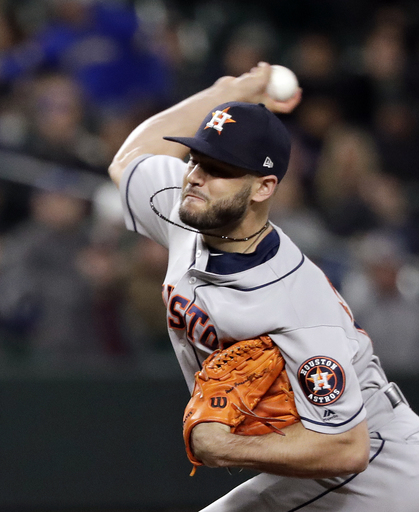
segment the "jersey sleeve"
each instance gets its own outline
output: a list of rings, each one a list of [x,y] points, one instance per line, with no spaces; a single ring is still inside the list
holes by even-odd
[[[170,218],[179,199],[185,167],[185,163],[178,158],[161,155],[142,155],[131,162],[124,171],[120,185],[120,192],[123,206],[124,218],[127,228],[154,240],[165,247],[168,247],[169,230],[170,224],[153,211],[150,204],[150,199],[155,193],[160,192],[153,198],[153,203],[157,210],[167,218]]]
[[[353,351],[350,347],[357,344],[357,339],[349,340],[342,328],[331,326],[318,326],[310,329],[300,329],[279,335],[272,336],[273,340],[279,345],[286,361],[286,368],[294,393],[296,405],[303,424],[306,428],[320,433],[335,434],[346,432],[361,422],[367,416],[358,380],[353,363]]]

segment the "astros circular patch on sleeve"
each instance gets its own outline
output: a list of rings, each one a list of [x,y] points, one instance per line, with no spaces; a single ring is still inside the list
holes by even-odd
[[[340,364],[333,359],[323,356],[316,356],[305,361],[300,367],[298,371],[298,376],[301,387],[308,400],[315,405],[323,406],[332,404],[337,401],[342,394],[345,388],[345,374]]]

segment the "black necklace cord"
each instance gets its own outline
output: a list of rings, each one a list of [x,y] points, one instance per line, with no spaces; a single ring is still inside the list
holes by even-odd
[[[236,242],[242,242],[247,241],[251,239],[260,234],[267,229],[269,225],[269,221],[267,221],[263,227],[259,230],[253,234],[247,237],[243,238],[237,238],[231,237],[224,235],[220,235],[202,232],[193,228],[179,224],[169,219],[165,216],[158,210],[154,204],[154,200],[155,196],[162,192],[169,190],[178,189],[182,188],[178,186],[173,186],[171,187],[166,187],[155,192],[150,198],[150,206],[153,212],[157,215],[163,220],[177,227],[179,227],[185,230],[204,235],[219,238]]]

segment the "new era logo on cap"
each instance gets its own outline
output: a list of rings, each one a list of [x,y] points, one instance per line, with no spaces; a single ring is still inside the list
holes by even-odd
[[[194,137],[164,137],[164,139],[180,143],[213,159],[263,175],[276,175],[279,182],[285,174],[288,166],[291,146],[289,134],[280,119],[262,104],[254,104],[242,102],[230,102],[218,106],[206,116]]]
[[[273,168],[274,165],[272,161],[269,157],[270,156],[267,156],[264,161],[263,166],[269,168]]]

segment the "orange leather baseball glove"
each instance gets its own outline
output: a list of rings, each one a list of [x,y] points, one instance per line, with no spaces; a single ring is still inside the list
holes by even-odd
[[[190,437],[193,427],[202,422],[218,422],[231,426],[231,432],[241,435],[261,435],[275,431],[283,435],[280,428],[299,421],[299,416],[295,406],[293,393],[284,367],[285,363],[279,349],[267,335],[255,339],[240,341],[225,349],[218,349],[204,361],[202,370],[195,374],[195,388],[185,410],[183,421],[183,432],[187,456],[194,466],[191,476],[195,473],[196,467],[203,464],[194,457],[190,442]]]

